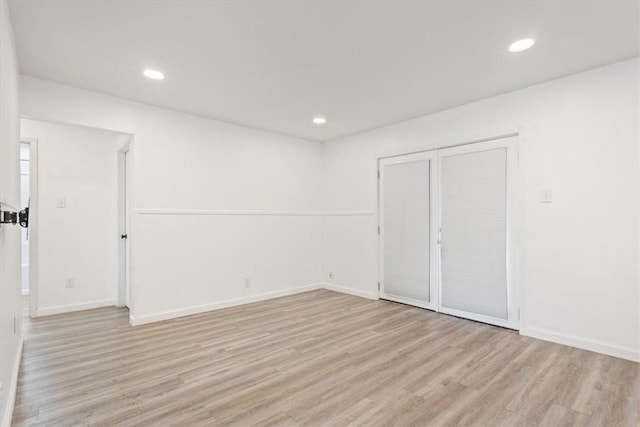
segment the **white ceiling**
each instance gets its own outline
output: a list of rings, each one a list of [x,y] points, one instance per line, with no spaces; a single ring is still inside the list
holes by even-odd
[[[22,73],[133,100],[313,140],[327,140],[397,122],[638,55],[639,51],[639,2],[602,1],[503,1],[359,2],[339,1],[285,2],[261,1],[35,1],[15,0],[10,7]],[[507,52],[509,42],[531,36],[538,42],[531,50],[515,54]],[[146,79],[141,73],[146,67],[165,71],[166,80],[159,82]],[[328,117],[324,126],[313,125],[310,120],[317,114]]]

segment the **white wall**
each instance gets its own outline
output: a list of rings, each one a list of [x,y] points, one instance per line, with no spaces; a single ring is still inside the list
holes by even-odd
[[[522,333],[637,360],[639,343],[638,238],[638,59],[634,59],[329,143],[323,145],[156,108],[24,76],[20,79],[22,114],[37,118],[115,130],[134,134],[134,230],[132,234],[134,321],[142,322],[210,308],[225,303],[294,290],[308,284],[329,281],[328,272],[334,272],[333,285],[370,298],[377,296],[376,156],[440,147],[522,129],[523,231],[521,235],[521,287],[524,294]],[[548,206],[539,204],[540,189],[552,188],[554,202]],[[243,286],[246,277],[253,279],[251,288]]]
[[[522,282],[526,302],[523,309],[522,333],[634,359],[639,358],[638,303],[638,230],[639,224],[638,195],[638,98],[639,60],[633,59],[409,121],[326,143],[325,148],[325,208],[330,211],[361,211],[360,215],[327,217],[324,224],[323,271],[326,281],[331,270],[335,283],[372,296],[377,293],[378,270],[376,225],[377,197],[376,160],[378,156],[429,149],[493,136],[520,129],[525,131],[521,144],[523,151],[523,232],[521,236]],[[553,204],[540,204],[540,190],[553,189]]]
[[[38,201],[36,214],[38,219],[37,270],[37,314],[41,315],[91,306],[115,305],[117,295],[118,203],[117,146],[121,134],[78,126],[62,125],[23,119],[21,123],[21,136],[38,140]],[[74,288],[66,286],[67,277],[74,280]],[[65,204],[64,209],[57,206],[62,200]]]
[[[133,134],[133,229],[130,235],[132,259],[133,321],[138,323],[211,308],[220,304],[254,299],[265,294],[276,295],[318,283],[321,279],[321,239],[320,190],[322,159],[321,144],[148,106],[88,91],[21,76],[21,113],[32,118],[113,130]],[[251,280],[250,288],[244,285],[247,278]]]
[[[2,426],[9,425],[17,381],[18,368],[21,343],[21,234],[20,227],[13,225],[1,225],[0,231],[0,415]],[[19,209],[20,201],[18,79],[18,70],[12,29],[6,1],[0,1],[0,200],[2,209],[13,210]]]

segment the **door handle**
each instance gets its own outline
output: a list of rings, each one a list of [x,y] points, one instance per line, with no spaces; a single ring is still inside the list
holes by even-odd
[[[122,234],[121,237],[121,239],[128,239],[128,234]]]

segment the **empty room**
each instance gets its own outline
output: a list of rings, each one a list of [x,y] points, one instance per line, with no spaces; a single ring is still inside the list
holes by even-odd
[[[0,0],[0,427],[19,426],[640,426],[640,1],[532,1]]]

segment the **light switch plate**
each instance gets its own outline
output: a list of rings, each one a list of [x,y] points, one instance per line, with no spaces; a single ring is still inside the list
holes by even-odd
[[[66,208],[66,200],[65,198],[61,198],[59,199],[58,199],[56,204],[57,208]]]
[[[552,203],[552,190],[550,189],[544,189],[541,191],[540,202],[543,203]]]

